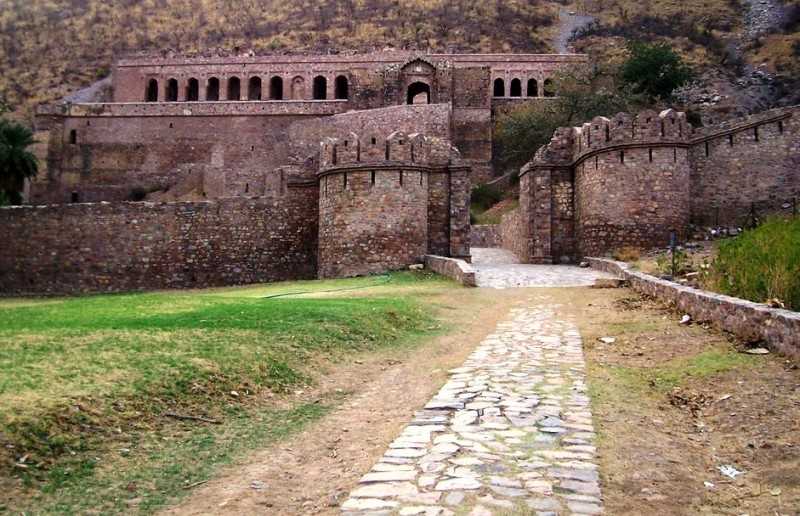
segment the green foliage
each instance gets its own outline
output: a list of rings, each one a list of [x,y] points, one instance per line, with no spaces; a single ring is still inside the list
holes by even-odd
[[[500,201],[503,197],[503,192],[499,189],[491,185],[483,184],[472,188],[470,201],[471,205],[479,210],[484,211]]]
[[[800,216],[789,219],[771,218],[757,228],[743,232],[740,236],[723,241],[720,245],[718,255],[712,264],[709,280],[709,287],[723,293],[757,302],[763,302],[773,299],[781,300],[789,309],[800,310]]]
[[[14,122],[0,118],[0,189],[11,204],[18,204],[21,200],[20,190],[24,180],[34,177],[38,171],[38,163],[36,157],[27,149],[34,143],[33,132],[26,127]]]
[[[606,116],[622,111],[628,111],[645,105],[643,97],[635,94],[618,82],[616,69],[612,68],[592,67],[594,68],[576,68],[564,71],[555,76],[554,83],[558,97],[546,102],[526,103],[499,115],[497,119],[495,131],[496,157],[503,168],[518,168],[530,160],[538,148],[548,143],[557,128],[570,126],[587,121],[596,116]]]
[[[669,46],[663,43],[653,44],[634,42],[628,46],[630,56],[621,67],[620,74],[623,81],[631,85],[636,93],[644,94],[653,99],[666,100],[670,98],[674,90],[688,83],[692,77],[692,72],[679,55]]]
[[[691,271],[692,264],[690,259],[686,252],[677,248],[674,252],[675,276],[680,275]],[[660,273],[664,275],[673,275],[673,258],[672,253],[668,252],[658,255],[656,258],[656,265]]]

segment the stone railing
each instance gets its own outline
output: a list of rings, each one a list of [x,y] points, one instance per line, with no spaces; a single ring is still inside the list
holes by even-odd
[[[631,288],[643,294],[665,301],[680,311],[690,315],[694,320],[708,322],[719,329],[729,332],[748,342],[763,342],[776,351],[793,358],[800,359],[800,313],[776,308],[771,308],[766,305],[681,285],[632,270],[627,264],[607,259],[595,258],[585,258],[593,268],[618,275],[628,282]]]
[[[426,268],[439,274],[450,278],[468,287],[477,287],[474,269],[464,260],[433,255],[426,255],[424,259]]]

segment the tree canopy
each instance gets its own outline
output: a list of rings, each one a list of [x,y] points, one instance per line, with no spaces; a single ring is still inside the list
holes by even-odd
[[[628,45],[630,56],[623,64],[620,70],[620,77],[625,83],[630,84],[635,92],[646,95],[653,99],[666,100],[670,99],[674,90],[688,83],[692,77],[691,69],[673,49],[663,43],[650,44],[638,42],[634,42]]]
[[[26,127],[17,123],[0,118],[0,200],[14,204],[21,203],[21,191],[24,180],[34,177],[38,171],[38,163],[36,158],[29,148],[35,142],[32,131]]]

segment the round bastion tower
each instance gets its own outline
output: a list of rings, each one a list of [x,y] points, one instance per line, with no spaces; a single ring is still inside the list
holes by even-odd
[[[435,238],[435,210],[428,210],[432,200],[436,198],[436,179],[430,177],[447,169],[453,149],[447,141],[417,134],[407,135],[401,132],[395,132],[387,137],[370,134],[359,137],[354,132],[342,138],[328,138],[321,143],[319,178],[319,238],[318,269],[320,278],[355,276],[400,269],[421,261]]]

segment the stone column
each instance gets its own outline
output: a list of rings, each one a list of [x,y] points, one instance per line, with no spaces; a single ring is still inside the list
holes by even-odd
[[[470,186],[470,167],[465,165],[459,165],[449,167],[450,189],[450,256],[469,259],[470,249],[469,230],[470,232],[469,210]]]

